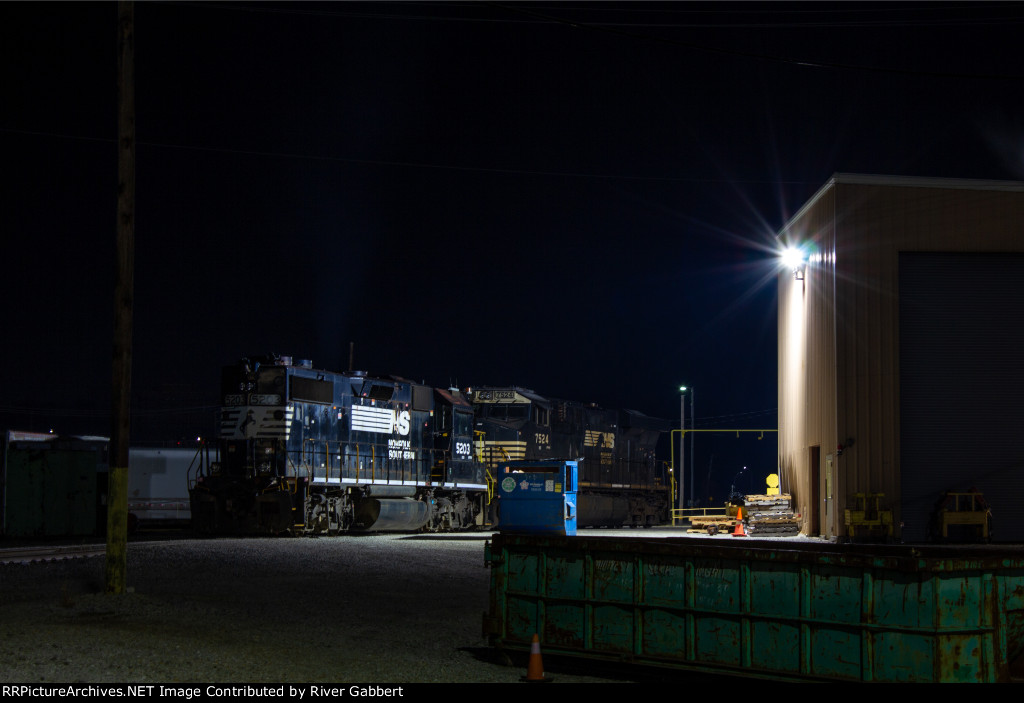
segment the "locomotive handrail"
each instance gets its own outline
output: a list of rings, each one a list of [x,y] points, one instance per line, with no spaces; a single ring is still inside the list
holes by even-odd
[[[487,489],[487,500],[488,506],[494,499],[495,488],[497,484],[497,480],[491,473],[489,468],[485,468],[485,474]]]
[[[204,441],[197,449],[196,453],[193,457],[186,472],[186,480],[189,491],[190,490],[194,489],[199,477],[200,472],[203,471],[202,451],[205,445]],[[194,465],[196,468],[196,473],[194,478],[192,472]],[[199,464],[196,466],[196,459],[199,458]],[[208,462],[208,450],[207,452],[207,464]]]
[[[288,466],[297,478],[300,473],[300,471],[305,473],[307,480],[309,477],[309,469],[308,465],[304,464],[301,455],[299,463],[296,463],[292,458],[292,453],[286,453],[286,459]]]
[[[342,454],[342,448],[346,443],[338,441],[339,462],[337,467],[339,480],[343,478],[346,468],[354,472],[357,483],[366,480],[370,482],[392,478],[390,468],[396,468],[398,473],[397,478],[403,481],[415,478],[412,465],[417,459],[410,458],[382,459],[378,462],[377,449],[385,446],[379,443],[353,443],[349,444],[354,450],[353,461],[348,462]],[[331,477],[331,464],[330,441],[308,438],[303,440],[300,465],[305,467],[307,475],[315,475],[316,448],[322,440],[324,446],[324,455],[325,481]],[[368,452],[369,466],[361,465],[364,452]],[[428,461],[433,461],[434,450],[429,450]]]
[[[317,440],[310,438],[303,439],[299,467],[305,467],[307,478],[309,478],[311,474],[315,476],[315,470],[311,471],[312,467],[312,452],[310,452],[310,458],[307,458],[307,447],[311,444],[315,445]]]

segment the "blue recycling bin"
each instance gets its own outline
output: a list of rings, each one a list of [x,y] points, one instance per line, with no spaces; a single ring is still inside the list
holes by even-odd
[[[498,479],[500,514],[499,531],[508,532],[571,536],[576,535],[577,516],[576,501],[578,486],[578,462],[574,460],[547,460],[543,461],[522,461],[506,462],[500,466]]]

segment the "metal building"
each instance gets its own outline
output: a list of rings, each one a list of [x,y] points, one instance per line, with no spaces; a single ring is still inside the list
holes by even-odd
[[[925,541],[933,512],[946,491],[975,489],[983,493],[992,511],[994,540],[1024,540],[1024,182],[932,179],[835,174],[778,233],[779,245],[803,251],[803,260],[790,263],[779,273],[779,461],[784,490],[792,493],[807,535],[844,536],[844,512],[858,492],[885,493],[883,503],[893,511],[897,534],[907,541]]]

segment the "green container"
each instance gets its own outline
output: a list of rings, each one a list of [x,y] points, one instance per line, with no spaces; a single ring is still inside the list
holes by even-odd
[[[787,679],[904,682],[992,682],[1009,680],[1010,666],[1024,649],[1024,557],[1019,549],[875,547],[789,542],[735,542],[718,539],[630,539],[499,534],[488,545],[487,560],[491,570],[490,603],[483,630],[495,647],[527,651],[536,632],[546,653],[725,674]]]
[[[96,535],[100,529],[100,482],[105,484],[106,470],[105,461],[106,439],[53,438],[49,440],[7,440],[4,445],[2,471],[0,475],[0,534],[11,537],[67,537]]]

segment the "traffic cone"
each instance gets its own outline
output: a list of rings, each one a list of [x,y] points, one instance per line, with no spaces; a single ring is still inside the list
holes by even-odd
[[[742,512],[742,508],[737,508],[737,522],[735,527],[732,533],[731,533],[733,537],[745,537],[747,536],[744,530]]]
[[[532,640],[527,671],[527,675],[520,680],[527,682],[545,682],[549,680],[545,679],[540,647],[540,643],[538,634],[534,633]]]

